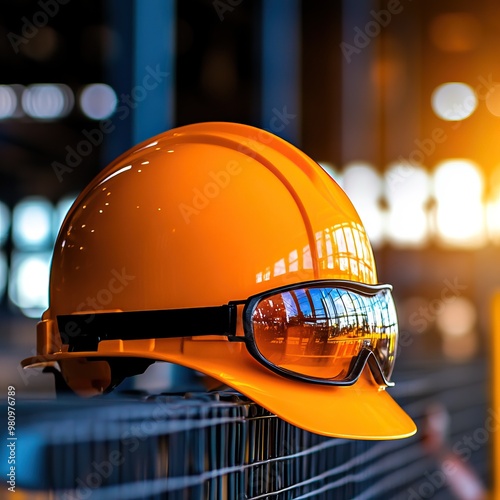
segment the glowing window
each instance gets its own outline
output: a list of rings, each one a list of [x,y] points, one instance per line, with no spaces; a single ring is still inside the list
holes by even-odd
[[[44,198],[40,197],[27,198],[20,202],[14,207],[12,221],[12,235],[14,244],[18,249],[27,250],[47,249],[53,242],[53,232],[52,228],[53,216],[53,208],[50,202]]]
[[[489,200],[486,207],[486,219],[487,229],[488,235],[491,241],[496,244],[500,244],[500,198]]]
[[[273,276],[277,276],[282,275],[286,273],[286,268],[285,259],[283,258],[274,264],[274,269]]]
[[[408,208],[404,210],[399,210],[394,205],[389,211],[387,219],[387,235],[390,242],[397,246],[421,246],[426,243],[428,235],[428,219],[426,211],[421,206],[417,209],[412,209]]]
[[[356,209],[362,221],[372,245],[376,246],[382,242],[384,237],[385,215],[380,205],[380,199],[382,192],[382,181],[378,172],[371,165],[362,163],[353,163],[346,165],[343,174],[343,188],[349,197]]]
[[[490,189],[489,198],[487,201],[486,210],[487,210],[486,215],[487,219],[486,221],[489,238],[496,244],[500,244],[500,165],[498,165],[491,174],[488,184]]]
[[[436,200],[436,229],[441,242],[450,245],[470,247],[478,246],[484,243],[485,231],[485,216],[482,202],[483,188],[483,181],[479,167],[469,160],[454,159],[445,161],[438,165],[434,174],[434,193]]]
[[[489,237],[493,243],[500,244],[500,165],[498,165],[493,170],[488,180],[489,196],[486,205],[486,223]]]
[[[441,85],[436,88],[433,93],[431,99],[432,108],[436,115],[444,120],[451,121],[459,121],[468,117],[474,112],[477,107],[478,102],[477,97],[473,89],[468,84],[457,82],[450,82]]]
[[[400,246],[420,246],[426,242],[428,235],[428,220],[426,205],[430,196],[430,181],[429,176],[423,168],[416,166],[410,169],[403,169],[398,163],[389,167],[385,173],[385,187],[386,197],[389,208],[387,219],[387,237],[394,244]]]
[[[9,298],[27,317],[39,317],[44,310],[48,307],[48,299],[49,279],[51,252],[35,253],[26,253],[14,252],[12,255],[12,261],[9,279]]]
[[[289,265],[289,272],[293,272],[298,271],[298,252],[297,250],[293,250],[293,251],[289,253],[289,259],[288,257]]]

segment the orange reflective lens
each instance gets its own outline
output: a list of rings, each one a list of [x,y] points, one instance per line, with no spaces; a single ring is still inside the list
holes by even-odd
[[[355,371],[363,368],[358,361],[362,353],[373,353],[386,383],[390,378],[394,364],[398,333],[397,316],[389,287],[357,287],[353,289],[319,285],[310,285],[302,288],[291,288],[266,296],[255,303],[251,315],[251,326],[255,345],[262,357],[277,368],[308,377],[333,381],[348,381],[359,376]]]

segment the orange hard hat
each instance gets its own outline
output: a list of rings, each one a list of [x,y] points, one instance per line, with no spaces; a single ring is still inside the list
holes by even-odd
[[[77,198],[63,222],[55,246],[51,268],[49,305],[37,327],[37,355],[23,360],[23,367],[57,365],[68,386],[81,395],[94,395],[111,389],[118,379],[116,373],[132,375],[144,368],[144,360],[170,362],[194,369],[237,390],[281,418],[308,431],[331,436],[366,439],[392,439],[410,436],[416,431],[414,423],[386,391],[394,362],[397,338],[397,323],[389,286],[377,285],[375,262],[365,230],[348,197],[321,167],[298,149],[271,133],[247,125],[215,122],[183,126],[158,135],[127,151],[98,175]]]

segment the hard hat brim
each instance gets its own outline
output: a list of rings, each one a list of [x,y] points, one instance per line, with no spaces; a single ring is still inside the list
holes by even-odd
[[[65,352],[31,357],[21,361],[24,367],[36,366],[72,358],[106,358],[115,357],[144,358],[175,363],[194,369],[222,382],[289,423],[311,432],[328,436],[341,438],[374,440],[406,438],[416,433],[416,426],[410,417],[386,391],[375,382],[368,366],[356,383],[351,386],[329,386],[293,380],[279,376],[262,366],[240,345],[227,342],[217,342],[217,349],[212,349],[209,342],[191,342],[187,344],[197,344],[194,352],[192,348],[179,350],[178,352],[147,352],[128,348],[122,351],[114,352],[99,351],[71,353]]]

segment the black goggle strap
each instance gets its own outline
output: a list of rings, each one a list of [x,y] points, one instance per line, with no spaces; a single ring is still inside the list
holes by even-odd
[[[174,338],[213,335],[226,335],[233,338],[236,332],[237,306],[238,302],[232,302],[226,305],[211,307],[139,311],[81,313],[57,316],[57,324],[63,344],[69,344],[69,352],[92,351],[97,351],[99,342],[106,340],[139,340],[155,338]]]

